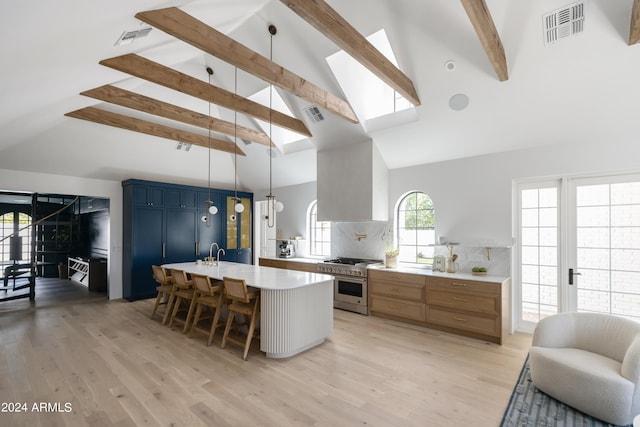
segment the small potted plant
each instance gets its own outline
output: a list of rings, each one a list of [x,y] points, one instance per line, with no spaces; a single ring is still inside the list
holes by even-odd
[[[397,266],[399,251],[398,249],[389,249],[385,250],[385,267],[388,268],[397,268]]]

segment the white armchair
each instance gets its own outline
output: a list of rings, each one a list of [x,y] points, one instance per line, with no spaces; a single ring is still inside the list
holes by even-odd
[[[602,314],[590,313],[562,313],[542,319],[536,327],[530,352],[530,367],[533,384],[542,391],[562,402],[594,417],[613,424],[624,425],[632,424],[634,417],[640,413],[640,324],[624,318]]]

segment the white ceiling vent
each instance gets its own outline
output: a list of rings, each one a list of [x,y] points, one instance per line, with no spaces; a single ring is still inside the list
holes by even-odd
[[[305,109],[305,111],[313,122],[319,122],[324,120],[324,117],[320,110],[319,110],[317,106],[312,106]]]
[[[118,39],[114,45],[116,46],[130,44],[137,39],[147,36],[152,29],[152,27],[146,27],[136,30],[124,31]]]
[[[543,24],[545,36],[545,45],[549,45],[581,33],[584,31],[584,1],[580,1],[554,11],[543,16]]]

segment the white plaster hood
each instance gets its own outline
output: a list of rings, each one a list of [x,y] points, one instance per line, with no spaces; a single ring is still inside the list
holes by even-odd
[[[317,152],[317,179],[318,221],[346,222],[351,221],[388,221],[388,169],[381,155],[372,140]]]

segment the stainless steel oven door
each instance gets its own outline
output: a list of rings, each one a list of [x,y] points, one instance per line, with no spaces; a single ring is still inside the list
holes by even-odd
[[[368,302],[367,279],[347,276],[336,276],[334,280],[334,307],[350,311],[359,313],[364,315],[368,315]]]

